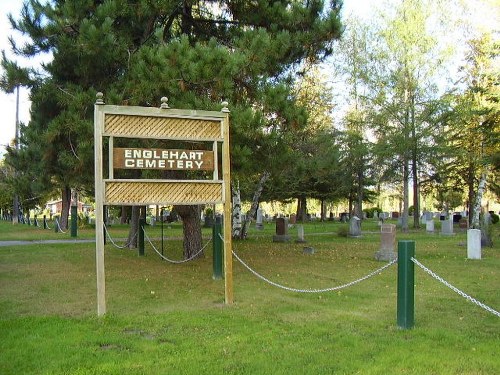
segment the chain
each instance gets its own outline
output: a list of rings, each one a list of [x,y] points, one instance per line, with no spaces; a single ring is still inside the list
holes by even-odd
[[[144,232],[145,238],[146,238],[152,247],[155,252],[163,259],[171,263],[178,264],[186,263],[187,262],[192,260],[198,256],[207,247],[211,240],[210,238],[205,245],[195,254],[190,257],[190,258],[178,261],[179,260],[173,260],[166,257],[158,251],[145,231]]]
[[[288,287],[274,282],[261,275],[251,268],[233,251],[233,254],[238,261],[253,274],[262,280],[274,286],[288,291],[304,293],[320,293],[334,291],[349,287],[367,279],[381,272],[393,264],[397,262],[397,258],[380,268],[361,278],[339,286],[321,289],[300,289]]]
[[[461,296],[473,303],[491,313],[499,317],[500,317],[500,312],[497,311],[484,304],[472,297],[468,295],[449,283],[445,280],[429,269],[422,264],[416,259],[412,256],[411,260],[422,269],[431,276],[442,283],[449,288]]]
[[[63,233],[67,233],[67,231],[63,231],[61,227],[57,218],[55,218],[55,223],[57,226],[59,231]]]
[[[123,249],[129,247],[133,240],[134,240],[138,233],[138,231],[136,231],[133,237],[124,245],[123,246],[117,245],[109,233],[106,225],[105,224],[103,225],[107,236],[113,245],[114,246],[119,249]]]

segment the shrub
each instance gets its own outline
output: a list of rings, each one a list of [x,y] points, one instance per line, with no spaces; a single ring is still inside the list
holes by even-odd
[[[340,226],[337,231],[337,235],[340,237],[348,237],[349,231],[349,230],[348,226]]]

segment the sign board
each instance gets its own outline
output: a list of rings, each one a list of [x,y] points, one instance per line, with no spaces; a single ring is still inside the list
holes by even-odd
[[[197,170],[214,171],[214,152],[205,150],[153,149],[125,148],[114,148],[113,153],[113,167],[116,169],[145,169],[168,170]]]
[[[98,92],[94,115],[96,234],[97,302],[98,316],[106,313],[105,295],[103,205],[177,205],[224,204],[224,217],[231,218],[231,208],[229,134],[229,111],[225,102],[221,112],[171,109],[166,103],[166,98],[162,98],[161,108],[104,105],[103,95]],[[198,145],[203,144],[213,149],[174,149],[127,147],[114,147],[115,138],[139,140],[143,139],[171,141],[194,142]],[[188,172],[199,171],[204,173],[190,173],[202,179],[131,179],[115,178],[115,170],[137,170],[184,171]],[[232,261],[231,220],[224,220],[224,230],[225,300],[228,304],[233,302],[232,277]],[[219,171],[217,157],[219,143],[222,147],[222,176]],[[104,164],[104,139],[107,139],[108,157],[107,169]]]

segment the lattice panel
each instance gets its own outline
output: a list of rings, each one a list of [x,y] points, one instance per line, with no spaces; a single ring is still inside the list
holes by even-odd
[[[105,181],[105,191],[104,204],[115,205],[178,204],[202,204],[223,203],[222,195],[223,187],[222,182],[208,182],[210,183],[185,181],[181,182],[154,182],[150,181],[146,182],[138,181]]]
[[[221,124],[220,120],[195,119],[142,116],[126,115],[115,115],[107,114],[105,117],[105,124],[104,131],[105,135],[145,138],[167,139],[206,140],[222,140]]]

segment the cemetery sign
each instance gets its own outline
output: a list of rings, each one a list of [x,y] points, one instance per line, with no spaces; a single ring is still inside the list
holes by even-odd
[[[166,97],[161,99],[162,103],[160,108],[105,105],[102,93],[98,93],[94,113],[95,183],[97,302],[98,316],[106,313],[104,263],[104,205],[176,205],[223,204],[225,218],[231,218],[231,207],[229,133],[229,111],[225,102],[221,111],[182,110],[169,108]],[[128,179],[115,177],[114,169],[145,169],[187,171],[202,171],[205,173],[185,173],[185,179]],[[232,269],[231,220],[224,220],[224,245],[225,301],[228,305],[233,302]],[[115,138],[121,139],[120,144],[126,143],[126,139],[141,140],[145,139],[201,145],[212,149],[174,149],[127,147],[114,147]],[[222,173],[219,173],[218,156],[219,144],[222,150]],[[107,169],[105,165],[104,148],[108,148]]]

